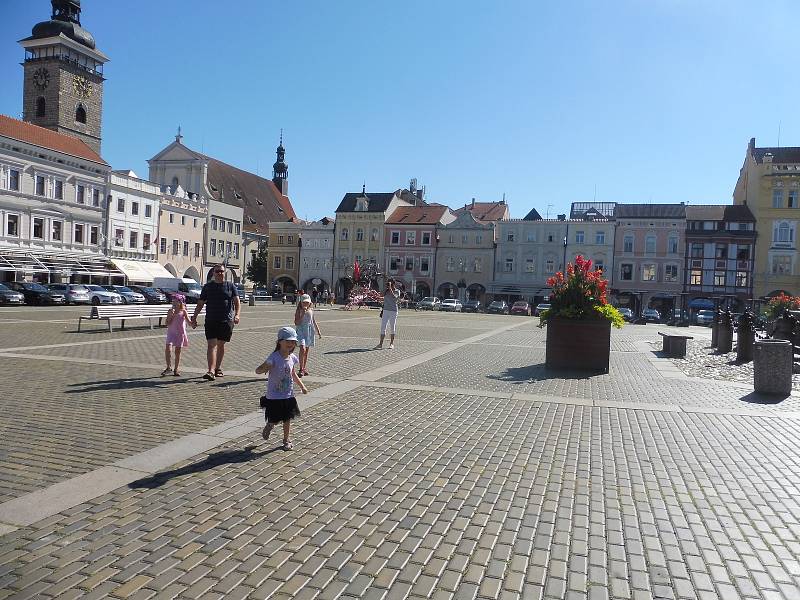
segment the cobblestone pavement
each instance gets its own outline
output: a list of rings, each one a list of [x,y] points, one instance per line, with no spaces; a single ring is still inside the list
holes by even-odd
[[[291,307],[251,307],[226,356],[228,375],[223,382],[200,383],[195,372],[179,380],[157,378],[163,331],[138,330],[75,337],[60,330],[71,308],[19,330],[0,311],[0,359],[15,379],[0,408],[0,598],[177,598],[556,599],[800,599],[800,396],[768,404],[744,385],[687,377],[646,347],[657,337],[655,327],[631,327],[614,333],[610,374],[597,376],[549,373],[543,369],[545,331],[536,328],[537,319],[404,312],[396,350],[366,351],[376,342],[377,316],[361,311],[318,312],[324,338],[311,357],[309,382],[322,395],[294,426],[295,451],[279,452],[280,435],[266,443],[255,428],[171,466],[133,475],[127,483],[31,523],[4,522],[4,508],[47,486],[231,419],[250,417],[264,382],[250,374],[280,325],[291,319]],[[194,335],[186,366],[202,371],[202,336]]]

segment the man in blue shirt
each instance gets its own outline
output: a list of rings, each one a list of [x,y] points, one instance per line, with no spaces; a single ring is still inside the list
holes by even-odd
[[[213,279],[204,285],[191,320],[192,327],[197,328],[197,316],[204,306],[206,306],[205,331],[207,342],[207,352],[208,372],[203,375],[204,379],[211,381],[224,375],[221,366],[223,361],[226,343],[230,341],[234,326],[240,322],[241,305],[235,285],[231,282],[224,280],[225,269],[223,265],[219,264],[213,267]]]

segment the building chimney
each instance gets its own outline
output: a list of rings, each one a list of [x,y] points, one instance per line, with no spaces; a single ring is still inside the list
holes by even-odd
[[[471,208],[474,208],[475,204],[475,198],[473,197],[471,201]]]
[[[566,219],[566,214],[558,214],[557,217],[559,221],[565,221]]]

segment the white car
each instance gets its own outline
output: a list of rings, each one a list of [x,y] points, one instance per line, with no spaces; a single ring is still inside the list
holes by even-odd
[[[449,298],[442,301],[440,307],[440,311],[461,312],[462,310],[462,305],[460,301],[456,299]]]
[[[85,284],[84,286],[88,291],[92,305],[109,304],[123,304],[123,300],[120,294],[106,290],[102,286],[93,284]]]
[[[436,297],[425,297],[415,305],[418,310],[439,310],[441,306],[441,301]]]

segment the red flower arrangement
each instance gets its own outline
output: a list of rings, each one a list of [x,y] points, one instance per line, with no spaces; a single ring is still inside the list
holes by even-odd
[[[551,308],[543,312],[540,316],[540,326],[546,325],[548,319],[554,317],[582,320],[610,320],[615,327],[621,327],[624,321],[619,311],[608,303],[607,296],[607,288],[608,282],[603,276],[601,271],[592,269],[592,261],[579,254],[575,259],[574,264],[568,263],[566,276],[561,272],[548,279],[547,283],[552,289],[550,297]]]
[[[789,310],[800,310],[800,297],[796,297],[781,293],[780,294],[770,299],[764,311],[768,317],[772,319],[777,318],[783,315],[784,311]]]

